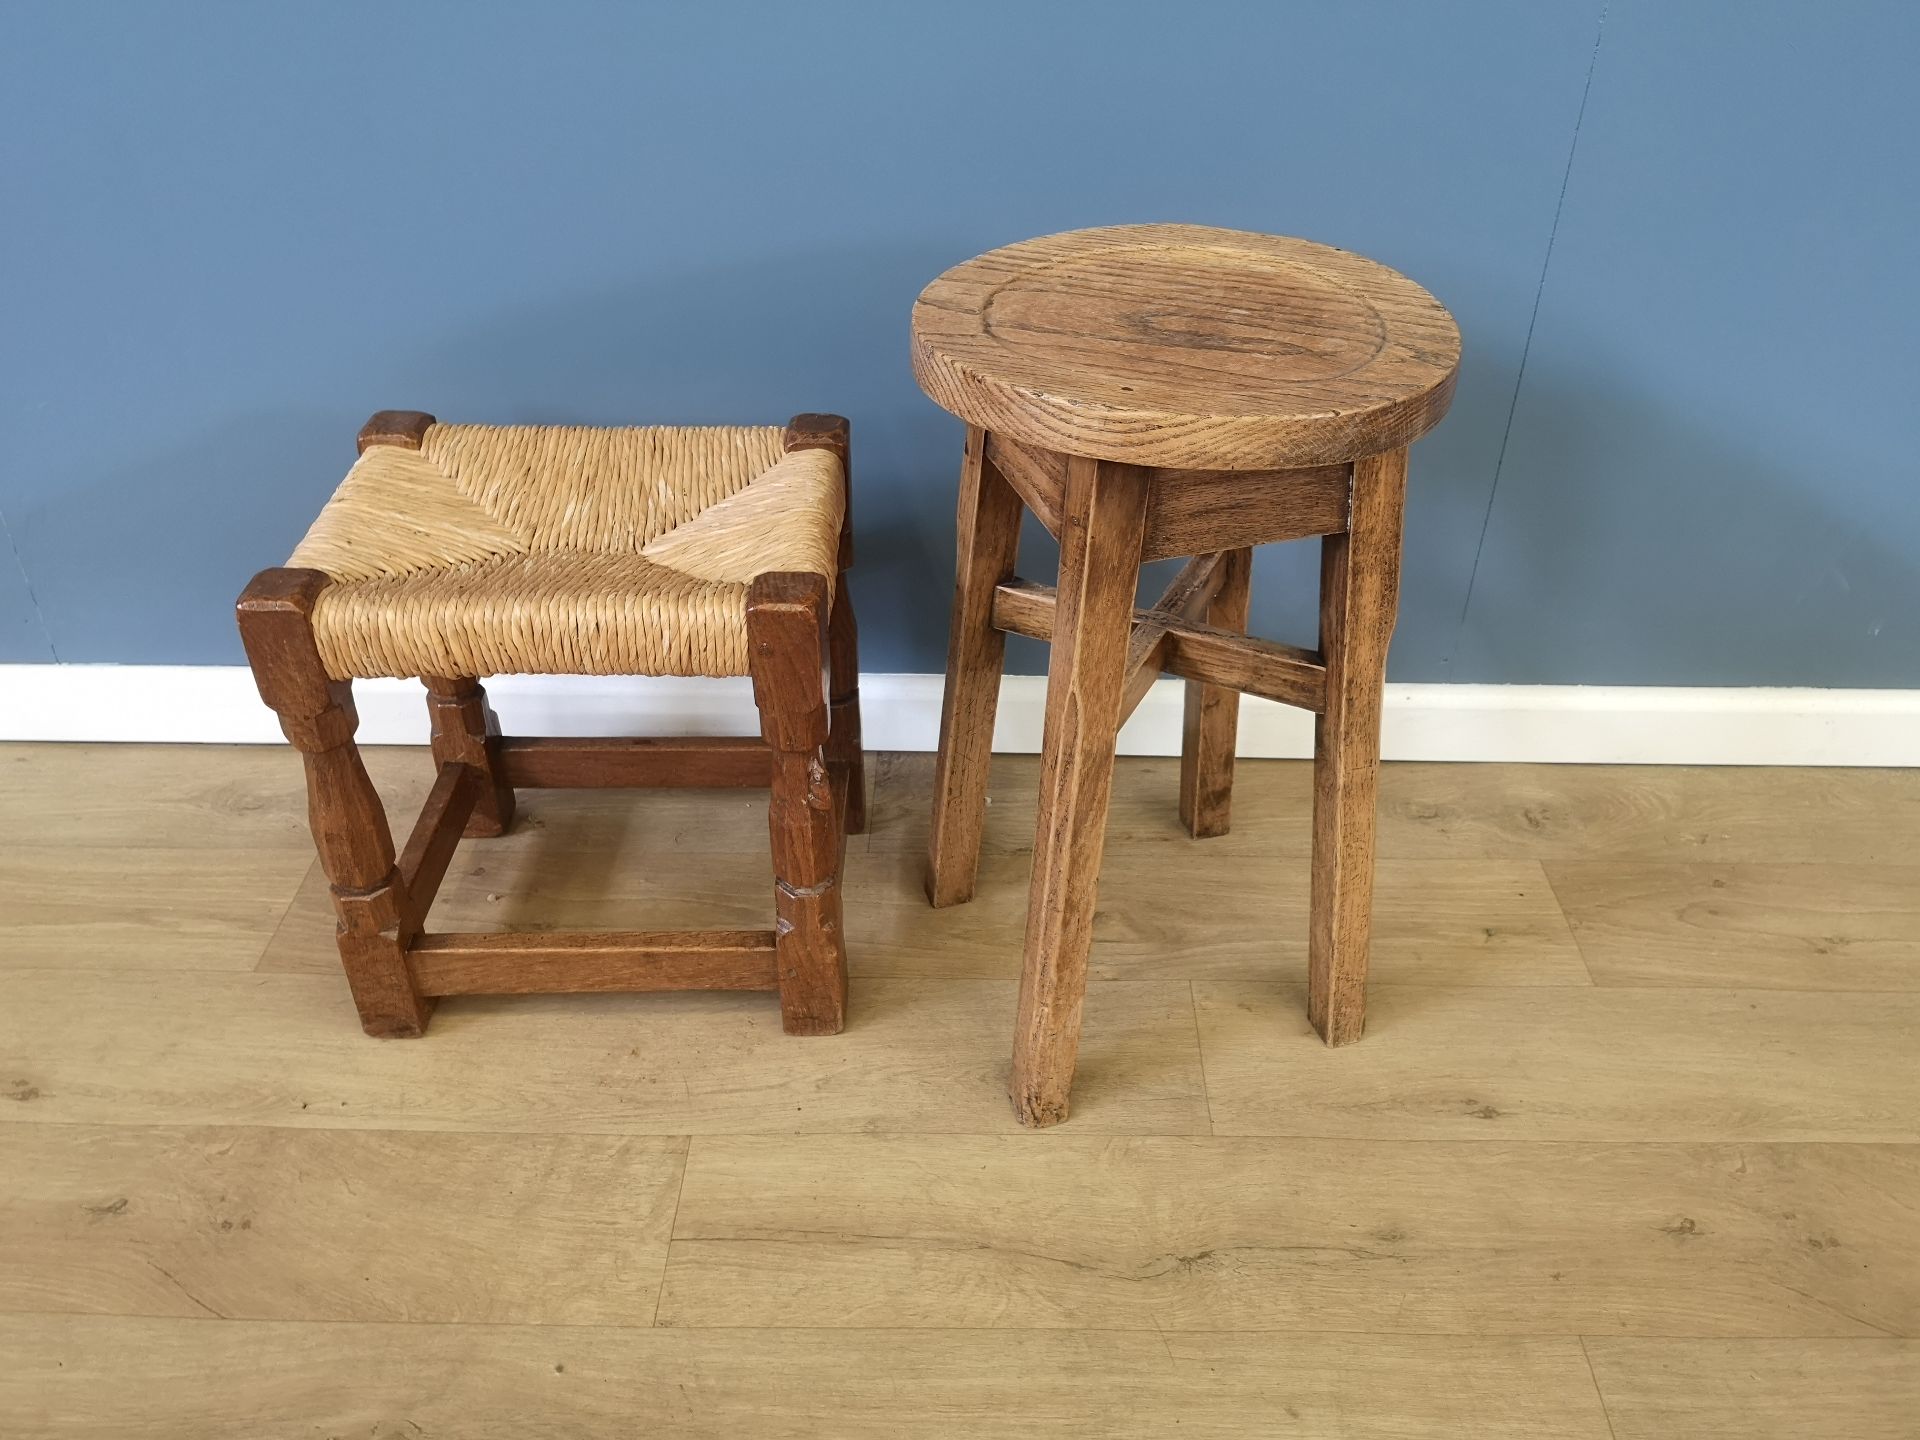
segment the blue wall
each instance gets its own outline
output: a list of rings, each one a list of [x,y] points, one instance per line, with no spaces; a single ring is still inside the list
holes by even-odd
[[[15,556],[0,555],[0,660],[238,662],[229,604],[252,570],[282,558],[351,459],[353,430],[376,407],[421,407],[451,418],[539,422],[762,422],[814,407],[855,417],[867,664],[882,671],[941,667],[959,429],[913,387],[904,342],[912,296],[944,266],[1001,242],[1079,225],[1174,218],[1304,235],[1367,252],[1414,275],[1455,309],[1467,339],[1460,395],[1447,425],[1416,449],[1397,679],[1907,685],[1920,681],[1920,493],[1908,423],[1920,385],[1914,113],[1907,84],[1920,58],[1920,24],[1907,4],[1405,3],[515,4],[0,3],[0,506]],[[1260,555],[1255,624],[1277,638],[1311,640],[1312,547],[1291,545]]]

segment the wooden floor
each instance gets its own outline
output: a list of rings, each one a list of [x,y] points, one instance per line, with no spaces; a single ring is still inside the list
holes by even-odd
[[[1390,765],[1384,775],[1373,1019],[1363,1044],[1329,1052],[1303,1018],[1308,771],[1293,763],[1243,763],[1232,835],[1195,844],[1177,828],[1174,761],[1121,761],[1073,1120],[1054,1131],[1020,1132],[1005,1099],[1036,763],[998,762],[979,900],[936,914],[919,894],[929,757],[879,759],[875,832],[849,854],[852,1026],[838,1039],[787,1039],[768,995],[445,1001],[424,1040],[364,1039],[338,973],[294,756],[279,749],[0,746],[0,1436],[25,1437],[1224,1436],[1910,1440],[1920,1434],[1920,818],[1920,772]],[[463,845],[433,918],[446,928],[767,924],[764,802],[757,795],[530,793],[514,836]],[[381,788],[411,812],[430,775],[421,752],[369,752]]]

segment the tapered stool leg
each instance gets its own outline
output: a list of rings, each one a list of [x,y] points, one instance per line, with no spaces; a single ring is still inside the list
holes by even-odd
[[[337,942],[349,984],[366,1033],[385,1038],[422,1035],[434,1002],[417,992],[406,955],[417,926],[399,870],[387,817],[353,742],[357,720],[348,683],[329,681],[317,651],[310,619],[314,602],[329,579],[312,570],[278,569],[262,572],[249,585],[237,605],[242,640],[261,696],[277,713],[288,739],[302,754],[308,783],[310,823],[321,867],[328,878],[338,919]]]
[[[1364,1028],[1376,828],[1376,795],[1385,664],[1396,617],[1407,460],[1405,449],[1361,459],[1355,463],[1349,531],[1323,540],[1321,583],[1321,648],[1326,669],[1326,707],[1316,718],[1309,958],[1309,1017],[1330,1046],[1359,1040]]]
[[[1043,1127],[1066,1119],[1078,1045],[1115,750],[1128,672],[1128,652],[1148,497],[1148,473],[1133,467],[1075,457],[1069,461],[1060,531],[1061,555],[1046,704],[1037,824],[1010,1093],[1017,1116],[1025,1123]]]
[[[1190,680],[1186,682],[1180,781],[1179,810],[1182,822],[1195,839],[1223,835],[1229,830],[1240,692],[1230,687]],[[1220,583],[1207,611],[1206,622],[1221,629],[1244,633],[1248,621],[1250,597],[1251,548],[1242,548],[1221,553]]]
[[[478,680],[470,678],[424,677],[424,684],[428,690],[432,754],[436,767],[450,762],[465,764],[479,771],[484,780],[463,834],[472,837],[501,836],[511,827],[515,811],[515,793],[500,776],[498,761],[499,723]]]
[[[1023,507],[1018,495],[985,455],[985,431],[969,426],[960,486],[956,577],[938,753],[935,768],[926,891],[936,908],[963,902],[973,897],[984,821],[993,727],[1004,660],[1005,636],[992,623],[994,587],[1013,578]]]
[[[814,574],[763,573],[750,586],[747,604],[750,667],[765,740],[773,752],[769,818],[775,882],[777,972],[785,1032],[792,1034],[835,1034],[844,1027],[847,975],[839,881],[843,845],[826,745],[829,739],[828,700],[821,680],[827,645],[828,602],[825,578]]]

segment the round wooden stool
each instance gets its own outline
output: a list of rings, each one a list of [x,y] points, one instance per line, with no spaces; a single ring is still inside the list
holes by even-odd
[[[1440,421],[1451,399],[1460,350],[1456,323],[1426,290],[1375,261],[1303,240],[1193,226],[1149,225],[1078,231],[1007,246],[953,268],[924,290],[913,311],[913,367],[923,390],[969,425],[960,491],[958,565],[931,834],[928,896],[937,907],[970,899],[974,887],[1005,631],[1051,640],[1039,805],[1012,1080],[1014,1109],[1027,1124],[1054,1124],[1068,1115],[1117,730],[1163,670],[1187,679],[1179,811],[1195,837],[1227,830],[1239,692],[1261,695],[1316,712],[1309,1016],[1330,1045],[1356,1040],[1363,1030],[1382,687],[1396,605],[1408,445]],[[1247,638],[1251,546],[1312,535],[1322,538],[1319,646],[1312,650]],[[1057,587],[1019,581],[1013,568],[1023,503],[1061,543]],[[1177,555],[1194,557],[1151,609],[1134,608],[1140,564]]]

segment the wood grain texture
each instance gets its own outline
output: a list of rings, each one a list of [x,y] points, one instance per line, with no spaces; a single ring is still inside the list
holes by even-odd
[[[1258,639],[1227,629],[1137,608],[1133,613],[1134,626],[1152,626],[1158,646],[1153,657],[1162,671],[1316,711],[1325,704],[1326,671],[1315,651]],[[994,587],[993,624],[1005,632],[1051,641],[1057,621],[1058,596],[1054,587],[1016,579]]]
[[[1912,864],[1912,837],[1920,834],[1920,771],[1654,766],[1637,767],[1389,762],[1379,772],[1377,850],[1381,858],[1441,860],[1617,860],[1628,862]],[[1177,759],[1127,756],[1109,815],[1110,850],[1136,845],[1177,846],[1183,858],[1226,854],[1305,855],[1310,848],[1311,764],[1303,761],[1241,760],[1240,775],[1259,778],[1238,788],[1233,831],[1198,852],[1165,797],[1177,790]],[[878,756],[874,822],[867,845],[873,851],[916,849],[926,842],[926,797],[935,757],[916,753]],[[1030,851],[1038,756],[1003,754],[994,759],[982,853],[1022,853]]]
[[[1336,532],[1347,525],[1351,475],[1345,464],[1304,469],[1257,472],[1160,468],[1154,471],[1142,558],[1151,560],[1238,548]]]
[[[1010,1092],[1016,1115],[1026,1124],[1044,1126],[1066,1120],[1075,1066],[1117,733],[1123,714],[1133,610],[1146,500],[1146,474],[1136,468],[1077,458],[1069,460],[1054,633],[1050,654],[1037,818]]]
[[[1552,863],[1547,872],[1596,982],[1605,985],[1671,985],[1863,991],[1920,989],[1920,866],[1849,865],[1661,864],[1568,861]]]
[[[338,976],[20,970],[7,973],[8,1004],[0,1007],[0,1105],[9,1123],[189,1124],[653,1135],[902,1129],[943,1133],[1006,1131],[1006,1044],[1014,1019],[1014,994],[1003,980],[863,980],[845,1034],[832,1043],[805,1044],[785,1035],[763,995],[742,994],[459,997],[441,1002],[429,1044],[369,1045],[354,1028],[352,1004]],[[1086,1029],[1076,1131],[1203,1134],[1208,1122],[1190,992],[1184,982],[1108,984]]]
[[[1013,576],[1022,512],[1019,496],[987,456],[983,431],[969,428],[959,488],[956,573],[938,747],[931,793],[932,806],[927,843],[926,895],[936,908],[962,903],[972,896],[984,822],[993,728],[1004,658],[1005,636],[992,620],[996,588]]]
[[[1311,1020],[1329,1046],[1358,1041],[1365,1028],[1366,982],[1377,818],[1376,803],[1382,700],[1388,649],[1396,620],[1407,457],[1402,450],[1360,460],[1354,467],[1351,529],[1322,541],[1320,600],[1320,650],[1325,669],[1324,707],[1316,717],[1309,1006]]]
[[[948,270],[923,291],[913,310],[913,366],[921,387],[940,405],[974,425],[1044,449],[1140,465],[1248,469],[1329,464],[1404,447],[1440,421],[1450,401],[1459,357],[1459,330],[1436,300],[1412,281],[1364,257],[1297,239],[1185,225],[1145,225],[1068,232],[1003,247]]]
[[[508,737],[500,742],[501,773],[510,785],[532,788],[764,788],[771,783],[772,753],[764,741],[755,737],[620,737],[616,738]]]
[[[677,1138],[534,1135],[504,1136],[244,1128],[0,1125],[0,1310],[273,1319],[622,1324],[652,1324],[687,1141]]]
[[[1887,994],[1866,1005],[1853,995],[1755,990],[1622,990],[1596,987],[1485,989],[1397,986],[1374,988],[1374,1028],[1385,1043],[1356,1048],[1350,1056],[1292,1042],[1307,1033],[1292,987],[1197,983],[1196,991],[1214,1125],[1221,1134],[1287,1134],[1390,1139],[1691,1141],[1714,1139],[1912,1143],[1920,1138],[1920,1114],[1910,1100],[1920,1089],[1920,996]]]
[[[1058,537],[1067,472],[1067,455],[1024,445],[998,433],[984,433],[985,464],[993,467],[1053,536]],[[969,427],[971,444],[971,435],[979,427]]]
[[[1211,838],[1229,830],[1240,693],[1236,688],[1189,680],[1185,685],[1179,800],[1181,822],[1195,838]],[[1251,550],[1243,548],[1223,553],[1218,587],[1203,618],[1214,627],[1230,631],[1245,631],[1250,608]]]
[[[0,746],[0,824],[33,842],[0,849],[0,1429],[21,1436],[630,1435],[637,1414],[665,1433],[705,1435],[1306,1435],[1905,1440],[1918,1407],[1920,1301],[1912,1218],[1920,1211],[1920,998],[1903,986],[1919,776],[1902,772],[1385,765],[1372,946],[1372,1044],[1330,1052],[1303,1020],[1310,772],[1299,762],[1241,762],[1230,834],[1194,847],[1177,817],[1173,759],[1117,761],[1072,1127],[1021,1135],[1002,1101],[1038,782],[1037,757],[1000,756],[989,784],[978,900],[936,912],[916,895],[933,757],[877,756],[872,840],[849,853],[844,889],[858,1009],[834,1043],[787,1041],[764,994],[448,999],[422,1045],[370,1045],[354,1030],[294,756],[268,747]],[[528,791],[512,834],[459,847],[436,900],[435,922],[466,930],[766,925],[767,797],[751,791]],[[424,748],[363,753],[394,814],[413,811],[435,776]],[[230,966],[305,870],[258,974],[184,968],[197,934]],[[1583,923],[1593,988],[1555,896]]]
[[[662,1324],[1072,1328],[1518,1334],[1875,1335],[1920,1325],[1920,1258],[1907,1241],[1913,1204],[1920,1199],[1920,1153],[1907,1146],[1401,1144],[1329,1140],[1082,1138],[1064,1134],[1042,1146],[1020,1137],[830,1137],[702,1140],[692,1149],[675,1226],[660,1314]]]
[[[398,861],[401,886],[410,907],[409,922],[414,927],[422,926],[486,782],[482,772],[459,762],[443,763]]]
[[[38,967],[247,970],[260,958],[311,861],[309,852],[274,846],[249,849],[79,847],[0,844],[0,968]],[[337,956],[328,943],[328,959],[337,967]]]
[[[1101,872],[1111,900],[1096,911],[1089,980],[1255,980],[1305,984],[1307,969],[1307,861],[1196,853],[1187,864],[1173,864],[1157,846],[1108,852]],[[1587,986],[1587,972],[1540,868],[1528,862],[1419,862],[1390,862],[1382,867],[1376,897],[1375,974],[1389,984]],[[1030,861],[1026,855],[988,855],[982,861],[980,893],[964,912],[930,912],[903,883],[914,868],[913,857],[875,851],[849,860],[849,942],[855,976],[1016,976],[1019,969]]]
[[[830,730],[827,640],[829,598],[823,577],[797,574],[761,574],[748,589],[747,620],[755,697],[760,710],[762,734],[773,754],[769,816],[774,883],[777,980],[787,1034],[832,1036],[845,1027],[847,976],[839,869],[842,850],[842,816],[827,752]]]
[[[432,922],[437,933],[517,932],[543,936],[558,932],[684,931],[712,928],[740,931],[767,929],[774,913],[766,892],[770,872],[766,849],[766,804],[755,804],[756,832],[740,851],[726,853],[662,850],[644,847],[601,849],[568,836],[513,836],[496,844],[463,847],[455,856],[435,903]],[[263,973],[336,974],[339,967],[328,926],[330,904],[323,877],[314,873],[303,882],[256,968]],[[698,798],[688,797],[688,808],[698,809]]]
[[[365,1033],[381,1039],[423,1035],[433,1003],[415,987],[405,958],[419,919],[400,872],[385,810],[353,740],[358,723],[349,682],[330,680],[318,652],[312,626],[313,607],[330,580],[318,571],[274,568],[256,575],[236,603],[240,633],[257,688],[301,757],[306,771],[309,825],[321,866],[330,881],[337,917],[336,941]]]
[[[541,932],[443,933],[420,936],[409,956],[417,987],[425,994],[434,996],[701,990],[772,990],[780,987],[773,930],[652,932]]]
[[[502,773],[499,752],[500,725],[480,683],[473,679],[428,677],[426,683],[432,737],[431,750],[437,765],[459,763],[475,770],[480,787],[465,833],[477,837],[495,837],[511,828],[515,812],[515,794]]]
[[[1661,1440],[1678,1435],[1693,1440],[1913,1440],[1920,1414],[1920,1343],[1910,1339],[1846,1340],[1814,1339],[1635,1339],[1606,1335],[1584,1342],[1616,1440]]]
[[[1160,675],[1163,660],[1170,648],[1166,638],[1171,625],[1191,621],[1206,613],[1223,580],[1220,554],[1195,556],[1173,578],[1157,601],[1134,621],[1127,648],[1127,673],[1121,708],[1122,723],[1133,713]]]
[[[1609,1440],[1578,1341],[1359,1336],[1294,1338],[1282,1352],[1267,1337],[1136,1333],[712,1332],[549,1326],[224,1325],[214,1321],[0,1317],[0,1414],[27,1416],[14,1433],[31,1440],[250,1440],[271,1436],[457,1436],[464,1440],[524,1440],[531,1435],[606,1440],[633,1435],[636,1416],[647,1417],[650,1433],[701,1440],[782,1440],[815,1435],[846,1439],[1158,1440],[1173,1431],[1207,1440],[1260,1440],[1278,1434],[1422,1437],[1426,1440]]]

